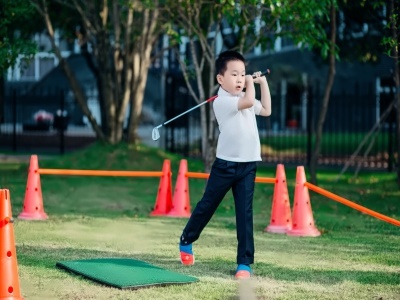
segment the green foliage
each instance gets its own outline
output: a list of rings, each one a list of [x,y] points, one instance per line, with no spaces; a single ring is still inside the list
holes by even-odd
[[[37,20],[34,8],[30,5],[29,1],[23,0],[0,0],[0,73],[4,73],[9,67],[14,65],[19,55],[22,55],[28,58],[34,54],[37,50],[37,46],[35,42],[30,39],[37,29],[38,29]]]
[[[320,153],[323,155],[329,155],[333,152],[337,155],[346,156],[350,157],[352,153],[356,150],[365,137],[366,133],[361,132],[359,133],[335,133],[325,132],[323,140],[321,142],[321,146]],[[285,136],[270,136],[261,139],[262,144],[268,148],[271,154],[288,153],[299,153],[307,151],[307,147],[308,139],[307,135],[289,135]],[[386,149],[391,134],[384,132],[377,135],[372,147],[369,151],[369,155],[382,155],[382,149]],[[361,150],[360,148],[360,153],[364,153],[369,146],[368,141]],[[314,143],[315,136],[313,136],[312,143]]]
[[[218,1],[217,3],[206,1],[195,1],[195,4],[190,1],[181,1],[170,4],[180,6],[170,10],[172,21],[182,30],[181,34],[193,36],[193,31],[188,32],[191,26],[182,24],[182,17],[176,10],[182,10],[188,18],[195,18],[195,12],[201,13],[201,19],[207,24],[214,21],[214,29],[217,24],[225,28],[233,29],[228,38],[225,33],[223,35],[226,48],[236,49],[241,48],[242,52],[246,53],[254,47],[259,46],[265,49],[270,48],[274,40],[279,37],[287,37],[292,39],[296,43],[301,43],[305,47],[323,49],[322,55],[326,55],[329,43],[324,26],[329,19],[329,10],[332,0],[317,1],[299,0],[298,1],[284,0],[271,0],[265,1],[241,0],[239,1]]]
[[[384,5],[384,1],[376,0],[378,1],[339,1],[339,5],[340,11],[338,21],[338,33],[337,44],[340,49],[342,59],[350,61],[358,60],[362,62],[377,63],[384,50],[380,42],[382,38],[386,33],[382,25],[385,23]]]
[[[275,18],[279,18],[280,29],[278,31],[278,36],[291,38],[296,43],[302,43],[303,47],[314,48],[319,48],[323,57],[327,57],[329,46],[329,39],[326,33],[325,25],[329,20],[329,12],[332,1],[328,0],[322,1],[309,1],[305,0],[293,1],[287,0],[289,1],[277,1],[273,8],[272,13]]]
[[[390,11],[387,22],[385,28],[388,32],[386,36],[382,38],[381,45],[383,45],[386,50],[387,56],[392,56],[399,55],[400,39],[400,6],[397,2],[394,4],[393,11]]]

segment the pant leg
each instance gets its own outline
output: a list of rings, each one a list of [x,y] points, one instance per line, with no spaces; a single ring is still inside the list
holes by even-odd
[[[254,254],[255,250],[254,247],[253,224],[253,201],[256,171],[257,167],[255,162],[241,163],[238,172],[242,172],[242,177],[236,181],[232,187],[235,202],[236,220],[236,225],[238,245],[237,250],[237,264],[250,264],[254,263]]]
[[[203,197],[197,204],[190,217],[186,226],[183,231],[180,241],[182,245],[190,244],[198,239],[202,231],[213,215],[226,194],[231,187],[235,178],[236,168],[236,164],[217,158],[213,164]]]

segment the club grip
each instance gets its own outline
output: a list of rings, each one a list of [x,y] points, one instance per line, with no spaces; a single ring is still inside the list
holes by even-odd
[[[260,77],[265,76],[269,74],[270,74],[270,70],[269,69],[265,69],[267,70],[263,72],[260,76]],[[252,77],[255,78],[255,76]]]
[[[214,100],[218,97],[218,95],[214,95],[216,96],[213,96],[205,101],[206,102],[210,102]]]

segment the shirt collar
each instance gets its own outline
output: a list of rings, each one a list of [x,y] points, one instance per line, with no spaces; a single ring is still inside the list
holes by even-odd
[[[237,97],[242,95],[243,93],[242,91],[241,93],[237,95],[233,95],[225,90],[221,87],[219,87],[218,94],[218,96],[224,96]]]

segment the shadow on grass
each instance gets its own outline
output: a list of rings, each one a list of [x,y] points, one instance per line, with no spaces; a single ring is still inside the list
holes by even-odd
[[[173,258],[169,255],[155,255],[151,253],[134,253],[131,255],[114,251],[102,251],[87,249],[65,247],[61,248],[41,247],[19,245],[17,249],[19,265],[52,270],[56,268],[56,263],[60,261],[71,260],[101,258],[130,258],[143,261],[156,266],[192,276],[203,277],[211,277],[229,279],[234,279],[236,265],[234,261],[221,258],[216,258],[198,261],[195,266],[187,267],[180,264],[178,256]],[[346,281],[352,281],[364,284],[377,284],[400,285],[400,277],[396,274],[392,272],[357,270],[341,270],[339,265],[337,269],[314,269],[305,267],[293,268],[287,268],[264,263],[256,263],[254,266],[254,273],[256,278],[268,278],[280,281],[301,282],[312,282],[331,285]]]
[[[54,270],[57,262],[72,260],[90,259],[99,258],[129,258],[143,261],[150,264],[173,271],[192,276],[207,276],[221,278],[233,278],[234,274],[235,262],[228,260],[215,259],[203,261],[199,261],[195,266],[183,266],[180,262],[178,255],[172,258],[170,255],[155,255],[151,253],[134,253],[131,255],[125,253],[121,253],[117,251],[101,251],[88,249],[65,247],[56,248],[48,247],[38,247],[21,245],[17,247],[18,264],[22,266],[34,267],[39,269]]]
[[[266,277],[281,281],[302,282],[314,282],[320,284],[337,284],[344,281],[353,281],[362,284],[381,284],[396,285],[400,284],[400,278],[397,273],[391,272],[373,271],[351,270],[339,270],[340,266],[335,270],[329,269],[323,270],[319,270],[308,268],[290,269],[263,263],[258,263],[256,269],[256,277]]]
[[[20,265],[33,267],[45,269],[54,269],[56,262],[67,260],[90,259],[90,258],[107,257],[107,258],[114,257],[131,257],[127,255],[121,255],[121,253],[108,251],[103,251],[93,250],[74,248],[59,248],[43,247],[27,246],[23,245],[21,246],[17,246],[18,264]]]
[[[183,267],[180,262],[178,256],[175,258],[171,258],[171,256],[165,256],[155,255],[151,253],[143,254],[139,254],[136,252],[131,254],[123,253],[116,251],[103,251],[88,249],[65,247],[56,248],[48,247],[40,247],[20,245],[17,248],[17,259],[19,265],[27,266],[45,269],[54,269],[56,263],[60,261],[85,259],[104,258],[129,258],[143,261],[163,268],[182,269],[190,270],[190,268]]]

